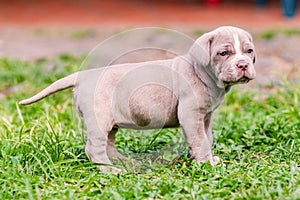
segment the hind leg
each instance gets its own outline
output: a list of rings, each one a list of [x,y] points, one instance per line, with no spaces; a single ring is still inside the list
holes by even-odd
[[[88,155],[92,162],[96,163],[103,164],[98,166],[101,170],[101,171],[106,172],[111,171],[115,173],[121,172],[120,171],[120,169],[113,167],[111,162],[108,157],[107,146],[108,148],[108,136],[110,131],[106,131],[105,129],[101,128],[96,124],[92,123],[87,123],[87,140],[85,150],[86,154]]]
[[[106,149],[108,157],[111,158],[116,158],[124,160],[127,160],[127,158],[118,152],[118,151],[115,145],[115,136],[118,130],[117,128],[113,128],[109,133],[108,136],[108,140]]]

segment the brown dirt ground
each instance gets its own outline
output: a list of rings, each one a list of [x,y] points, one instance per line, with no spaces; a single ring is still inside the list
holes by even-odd
[[[235,1],[233,0],[223,0],[221,4],[212,6],[207,5],[200,0],[103,0],[79,0],[75,1],[65,0],[50,1],[46,0],[42,1],[38,0],[12,0],[8,1],[0,1],[0,26],[14,25],[31,26],[42,26],[46,27],[53,26],[78,26],[107,27],[150,26],[165,26],[169,27],[178,26],[206,27],[210,28],[226,24],[230,24],[245,27],[245,26],[255,28],[296,26],[300,26],[300,15],[298,14],[293,18],[288,20],[283,16],[280,1],[276,0],[268,0],[267,6],[263,7],[259,7],[254,0]]]
[[[272,1],[264,8],[258,7],[255,2],[250,0],[237,3],[233,1],[224,1],[221,5],[209,6],[200,1],[187,0],[163,1],[154,0],[150,1],[142,0],[122,0],[100,1],[93,0],[85,1],[69,1],[65,0],[53,1],[13,0],[13,1],[0,1],[0,56],[29,60],[33,60],[48,57],[53,57],[62,53],[81,55],[90,51],[99,43],[115,33],[135,27],[155,26],[173,28],[195,38],[197,31],[209,30],[221,25],[232,25],[239,26],[248,30],[256,36],[255,40],[258,56],[256,67],[258,74],[256,83],[267,85],[283,79],[299,80],[300,46],[300,34],[293,36],[279,36],[269,40],[265,40],[260,37],[260,32],[271,29],[277,30],[286,29],[300,30],[300,16],[299,12],[292,20],[283,16],[281,5],[276,1]],[[136,40],[143,43],[146,38],[142,36]],[[172,37],[164,39],[176,45],[176,41],[172,41]],[[159,35],[153,35],[149,38],[157,38]]]

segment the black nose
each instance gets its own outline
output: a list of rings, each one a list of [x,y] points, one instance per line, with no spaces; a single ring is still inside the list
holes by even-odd
[[[246,62],[239,62],[236,66],[240,69],[244,71],[247,69],[249,64]]]

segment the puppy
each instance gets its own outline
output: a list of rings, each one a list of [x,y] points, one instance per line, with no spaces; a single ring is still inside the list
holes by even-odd
[[[104,164],[99,166],[101,170],[118,172],[119,170],[111,165],[109,157],[126,158],[117,151],[115,144],[115,135],[119,128],[142,129],[155,129],[171,127],[182,127],[192,157],[198,162],[210,161],[211,165],[216,165],[220,159],[212,154],[212,124],[213,112],[222,102],[226,94],[234,84],[245,83],[255,78],[256,73],[254,68],[255,52],[252,36],[246,31],[236,27],[224,26],[207,33],[198,38],[186,54],[172,59],[151,61],[138,63],[119,64],[101,68],[82,71],[72,74],[55,82],[36,95],[19,103],[23,105],[34,103],[56,92],[74,86],[74,98],[78,112],[83,116],[87,129],[87,141],[85,151],[93,162]]]

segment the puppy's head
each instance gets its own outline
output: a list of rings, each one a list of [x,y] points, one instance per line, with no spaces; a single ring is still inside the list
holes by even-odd
[[[239,83],[246,83],[255,78],[256,73],[254,68],[255,56],[255,50],[253,42],[251,35],[247,32],[239,28],[226,26],[215,29],[211,32],[205,34],[196,40],[195,44],[194,44],[189,52],[193,59],[196,60],[197,64],[201,66],[217,81],[217,86],[230,86]]]

